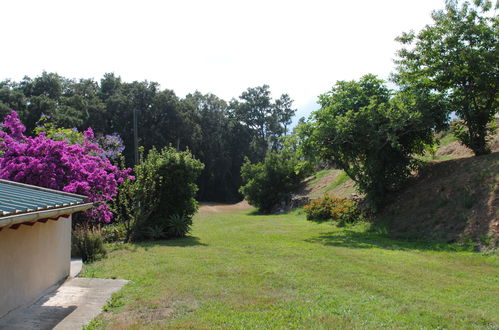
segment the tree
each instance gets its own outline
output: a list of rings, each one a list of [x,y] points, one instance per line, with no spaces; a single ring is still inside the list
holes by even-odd
[[[184,100],[185,103],[194,110],[196,120],[200,128],[201,134],[195,153],[198,158],[206,165],[198,181],[199,189],[198,196],[201,200],[205,200],[223,202],[239,200],[239,195],[236,188],[232,186],[232,173],[231,171],[232,161],[230,145],[231,134],[229,119],[227,115],[227,103],[223,100],[212,94],[202,94],[197,91],[192,94],[188,94]],[[236,171],[236,178],[239,171]]]
[[[337,164],[355,182],[362,193],[366,193],[368,200],[375,210],[383,205],[388,192],[397,190],[418,165],[418,161],[413,156],[424,151],[424,146],[433,142],[433,130],[435,123],[432,110],[425,107],[424,101],[415,94],[402,93],[392,96],[392,92],[385,86],[384,82],[373,75],[365,75],[358,81],[340,81],[328,92],[319,96],[320,109],[312,113],[312,120],[300,126],[300,133],[304,139],[304,150],[310,154],[317,154],[324,160]]]
[[[251,146],[252,154],[249,155],[252,160],[259,161],[263,159],[269,149],[275,150],[279,149],[279,138],[287,133],[287,126],[291,123],[291,119],[296,111],[292,107],[293,102],[287,94],[284,94],[273,103],[269,85],[265,85],[253,88],[249,88],[240,95],[239,100],[232,99],[229,106],[232,117],[246,127],[251,133],[252,137]]]
[[[282,94],[280,98],[276,100],[274,104],[275,110],[277,117],[277,122],[282,126],[285,137],[288,133],[288,127],[292,122],[292,117],[296,114],[296,109],[292,108],[293,101],[288,94]]]
[[[262,162],[252,164],[247,157],[241,169],[241,173],[244,185],[240,189],[246,200],[252,205],[258,207],[259,211],[266,213],[271,212],[273,207],[277,206],[281,203],[288,203],[291,193],[297,189],[308,172],[308,167],[304,166],[304,163],[293,150],[284,149],[280,151],[270,151]]]
[[[445,9],[433,12],[433,24],[427,26],[417,34],[411,32],[402,34],[397,40],[406,46],[398,51],[397,70],[392,79],[403,89],[440,97],[440,102],[447,105],[441,111],[450,113],[455,112],[463,122],[455,131],[459,140],[477,155],[491,153],[487,143],[487,136],[493,129],[489,126],[498,110],[498,64],[497,60],[498,30],[498,16],[488,14],[492,7],[491,1],[475,0],[472,5],[467,1],[460,3],[456,0],[447,0]]]

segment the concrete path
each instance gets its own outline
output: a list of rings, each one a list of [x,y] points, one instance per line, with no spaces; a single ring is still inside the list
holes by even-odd
[[[88,323],[100,313],[103,307],[111,297],[112,294],[120,290],[128,281],[124,280],[101,279],[87,278],[70,278],[66,282],[56,289],[46,294],[33,304],[9,314],[0,320],[0,329],[79,329],[84,325]]]

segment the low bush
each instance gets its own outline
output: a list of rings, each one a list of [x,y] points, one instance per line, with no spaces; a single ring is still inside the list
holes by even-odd
[[[190,231],[192,223],[192,218],[183,215],[175,214],[170,216],[167,222],[166,229],[168,236],[173,237],[179,238],[181,237],[185,237],[188,232]]]
[[[104,239],[101,232],[98,228],[94,227],[80,225],[73,228],[72,235],[72,240],[71,253],[72,257],[80,258],[85,262],[91,262],[97,260],[106,256],[107,252],[104,246]]]
[[[241,169],[241,174],[244,184],[240,189],[246,200],[252,205],[258,208],[260,212],[269,213],[276,206],[280,204],[289,202],[291,193],[297,189],[308,173],[308,168],[305,162],[294,153],[284,150],[279,152],[273,151],[268,153],[263,162],[252,164],[247,158]]]
[[[353,222],[359,217],[358,204],[356,201],[344,198],[337,197],[329,195],[325,195],[321,198],[313,200],[304,207],[305,212],[308,220],[317,221],[325,221],[330,220],[335,221],[341,224],[346,223]]]
[[[126,237],[126,230],[125,226],[121,223],[113,223],[111,224],[102,226],[100,229],[103,239],[105,243],[110,243],[121,242],[125,241]]]
[[[167,218],[164,222],[144,227],[141,234],[144,237],[151,240],[156,240],[166,238],[181,238],[186,236],[191,229],[192,221],[192,217],[185,216],[180,214],[174,214]]]
[[[126,230],[125,241],[134,240],[176,238],[185,236],[188,232],[192,223],[192,217],[198,209],[198,204],[195,197],[198,188],[195,183],[204,166],[199,160],[195,159],[189,151],[179,152],[173,148],[169,147],[158,151],[154,148],[150,150],[148,156],[138,165],[134,168],[135,180],[126,180],[120,188],[112,206],[117,218],[123,225]]]

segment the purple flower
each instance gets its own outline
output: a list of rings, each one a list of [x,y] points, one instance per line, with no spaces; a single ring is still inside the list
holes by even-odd
[[[98,144],[90,142],[94,135],[91,127],[84,132],[85,140],[82,145],[78,144],[69,145],[67,141],[55,141],[48,138],[42,133],[35,137],[28,137],[24,136],[25,127],[20,122],[16,112],[12,111],[4,120],[3,127],[9,130],[10,134],[4,131],[0,131],[0,149],[2,153],[0,157],[0,178],[49,188],[88,196],[89,201],[102,203],[86,213],[96,221],[110,222],[112,218],[112,214],[106,203],[116,195],[118,185],[130,176],[131,169],[121,170],[112,164],[106,156],[102,157],[104,151]]]

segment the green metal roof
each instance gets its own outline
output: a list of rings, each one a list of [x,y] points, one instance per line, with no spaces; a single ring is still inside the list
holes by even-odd
[[[79,195],[62,192],[30,185],[22,184],[5,180],[0,180],[0,218],[6,216],[23,213],[32,212],[70,206],[73,206],[86,203],[86,197]]]

